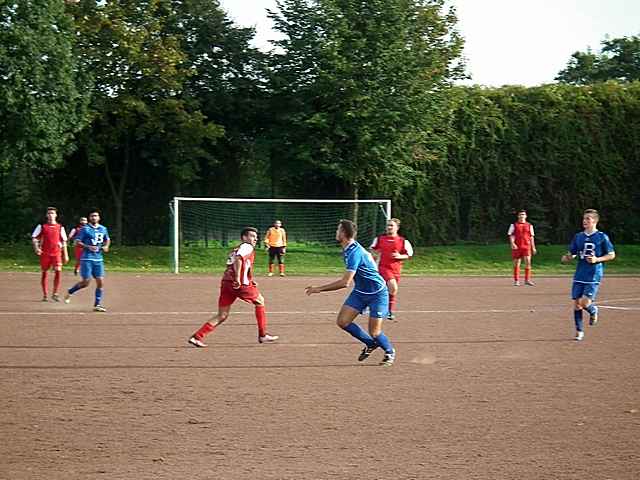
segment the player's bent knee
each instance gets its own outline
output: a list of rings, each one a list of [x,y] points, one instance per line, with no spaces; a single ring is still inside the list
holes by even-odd
[[[348,325],[352,323],[352,321],[350,320],[344,319],[340,317],[339,316],[336,320],[336,324],[339,328],[344,329],[348,327]]]
[[[579,301],[579,305],[583,308],[589,307],[588,306],[591,304],[592,300],[586,297],[582,297]]]
[[[257,306],[264,306],[265,302],[264,301],[264,297],[261,295],[259,295],[253,302],[254,305]]]

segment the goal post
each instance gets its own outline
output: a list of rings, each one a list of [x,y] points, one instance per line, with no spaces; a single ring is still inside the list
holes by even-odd
[[[246,226],[252,226],[258,229],[260,243],[267,229],[277,220],[281,220],[286,231],[289,244],[298,245],[335,246],[335,229],[339,220],[343,218],[355,221],[358,226],[358,239],[364,245],[368,246],[375,236],[382,232],[387,221],[391,216],[391,200],[385,199],[348,200],[273,199],[186,197],[174,197],[170,205],[172,220],[171,240],[173,257],[174,273],[180,273],[181,256],[186,249],[201,249],[204,254],[207,248],[233,245],[239,241],[239,232]]]

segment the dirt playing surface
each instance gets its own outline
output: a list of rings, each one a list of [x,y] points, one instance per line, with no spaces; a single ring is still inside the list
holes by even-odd
[[[509,278],[402,278],[398,319],[385,327],[399,354],[393,368],[379,368],[380,350],[362,365],[356,360],[361,346],[335,326],[335,315],[347,291],[304,296],[304,285],[325,283],[333,278],[258,278],[266,300],[270,333],[281,335],[279,344],[259,345],[252,307],[236,303],[229,321],[206,339],[211,347],[197,350],[185,342],[217,303],[218,277],[108,274],[104,300],[108,313],[91,313],[93,288],[76,293],[71,305],[41,302],[37,274],[1,273],[0,280],[0,479],[294,479],[596,479],[638,480],[640,468],[640,277],[606,277],[599,293],[600,323],[587,329],[584,342],[573,342],[573,320],[569,297],[571,278],[538,278],[536,287],[512,287]],[[75,279],[66,272],[62,285],[69,287]]]

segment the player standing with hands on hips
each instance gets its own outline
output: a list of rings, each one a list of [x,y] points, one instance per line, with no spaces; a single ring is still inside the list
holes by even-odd
[[[305,291],[307,295],[347,288],[353,282],[354,288],[339,311],[337,319],[337,325],[365,345],[357,360],[361,361],[367,359],[376,348],[381,347],[385,353],[380,365],[387,366],[393,365],[397,354],[390,341],[382,331],[382,323],[388,312],[388,291],[385,281],[379,273],[372,255],[355,240],[357,232],[356,224],[347,219],[339,222],[336,233],[336,240],[342,245],[346,271],[341,278],[333,282],[318,287],[312,286],[306,287]],[[354,320],[360,314],[369,307],[369,333],[365,332]]]
[[[598,309],[594,302],[604,273],[603,263],[613,260],[616,256],[613,245],[606,234],[597,230],[597,225],[599,218],[598,210],[588,209],[584,211],[582,224],[585,231],[576,234],[569,247],[569,251],[560,259],[564,263],[568,263],[577,257],[578,261],[572,287],[572,298],[574,302],[574,320],[576,331],[575,341],[580,341],[584,340],[583,317],[583,310],[587,311],[590,316],[589,324],[594,327],[598,321]]]
[[[524,209],[517,212],[517,219],[516,223],[510,225],[507,234],[509,238],[512,251],[514,286],[520,286],[519,280],[521,260],[524,258],[525,262],[525,284],[531,286],[535,285],[531,278],[531,257],[537,253],[535,243],[533,225],[527,222],[527,213]]]
[[[89,213],[88,217],[89,223],[75,237],[75,244],[83,248],[83,252],[81,258],[80,272],[82,280],[69,289],[65,297],[65,303],[70,303],[70,298],[75,292],[88,286],[92,276],[96,281],[94,311],[99,312],[106,312],[106,308],[102,305],[104,274],[105,276],[103,253],[109,252],[110,240],[107,228],[100,224],[100,213],[94,210]]]

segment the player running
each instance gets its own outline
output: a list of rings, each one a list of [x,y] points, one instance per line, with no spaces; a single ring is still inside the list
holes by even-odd
[[[312,286],[306,287],[305,291],[307,295],[347,288],[353,282],[354,288],[339,311],[337,319],[337,325],[365,345],[357,360],[362,361],[367,359],[376,348],[381,347],[385,353],[380,365],[387,366],[393,365],[396,357],[396,352],[387,336],[382,331],[382,323],[388,312],[388,290],[384,280],[378,272],[372,255],[355,240],[357,232],[356,224],[348,220],[340,220],[336,233],[336,240],[342,245],[346,271],[341,278],[333,282],[318,287]],[[363,313],[368,306],[369,316],[368,334],[354,321],[358,314]]]
[[[512,251],[514,286],[520,286],[520,272],[521,260],[525,259],[525,284],[529,286],[535,286],[535,284],[531,279],[531,263],[532,255],[537,254],[534,237],[534,229],[532,225],[526,221],[527,217],[526,209],[517,211],[517,221],[509,227],[507,234],[509,238]]]
[[[231,252],[227,260],[227,267],[222,278],[218,303],[218,312],[212,319],[206,322],[189,338],[188,342],[197,347],[208,347],[203,341],[205,336],[227,320],[231,306],[237,298],[255,305],[255,312],[258,328],[258,343],[275,342],[280,337],[266,333],[267,324],[264,299],[258,290],[257,285],[253,280],[253,268],[255,256],[255,248],[258,236],[257,229],[245,226],[240,235],[242,243]]]
[[[403,262],[413,256],[413,250],[412,246],[408,240],[398,234],[401,222],[396,218],[392,218],[387,222],[386,229],[386,234],[376,237],[370,247],[370,249],[374,255],[378,256],[378,269],[380,274],[386,282],[389,292],[388,320],[395,320],[396,297],[399,287],[400,278]]]
[[[281,277],[285,276],[285,272],[284,255],[286,254],[287,240],[286,230],[282,227],[282,223],[280,220],[276,220],[268,230],[265,236],[264,242],[268,249],[269,262],[268,265],[268,276],[273,276],[274,259],[278,259],[279,273]]]
[[[604,273],[604,266],[601,264],[612,260],[616,257],[613,245],[606,234],[597,230],[597,225],[599,218],[598,210],[588,209],[584,211],[582,224],[585,231],[576,234],[573,238],[568,251],[560,260],[564,263],[568,263],[578,256],[578,261],[572,287],[572,298],[574,302],[574,321],[576,329],[575,341],[580,341],[584,340],[583,319],[583,309],[590,314],[589,324],[594,327],[598,321],[598,309],[594,302]]]
[[[52,300],[56,301],[60,301],[59,292],[61,277],[62,265],[68,263],[69,259],[67,248],[67,236],[63,226],[57,222],[58,211],[56,207],[48,207],[46,213],[46,221],[36,226],[32,234],[32,242],[35,253],[40,257],[41,275],[41,286],[43,294],[42,302],[48,301],[48,272],[52,267],[54,271],[54,279]]]
[[[69,240],[70,242],[75,240],[76,236],[78,236],[81,230],[86,226],[88,222],[87,217],[80,217],[77,225],[73,228],[71,230],[69,234]],[[83,250],[83,248],[76,244],[74,247],[74,254],[76,262],[74,269],[74,275],[78,275],[80,267],[80,262]]]
[[[105,272],[103,254],[109,252],[110,240],[107,228],[100,224],[100,214],[96,211],[91,211],[88,216],[89,223],[75,236],[75,244],[81,247],[83,251],[81,258],[80,272],[82,280],[69,289],[65,297],[65,303],[70,303],[70,298],[75,292],[88,286],[92,276],[96,281],[94,311],[99,312],[106,312],[106,308],[102,304],[104,278]]]

